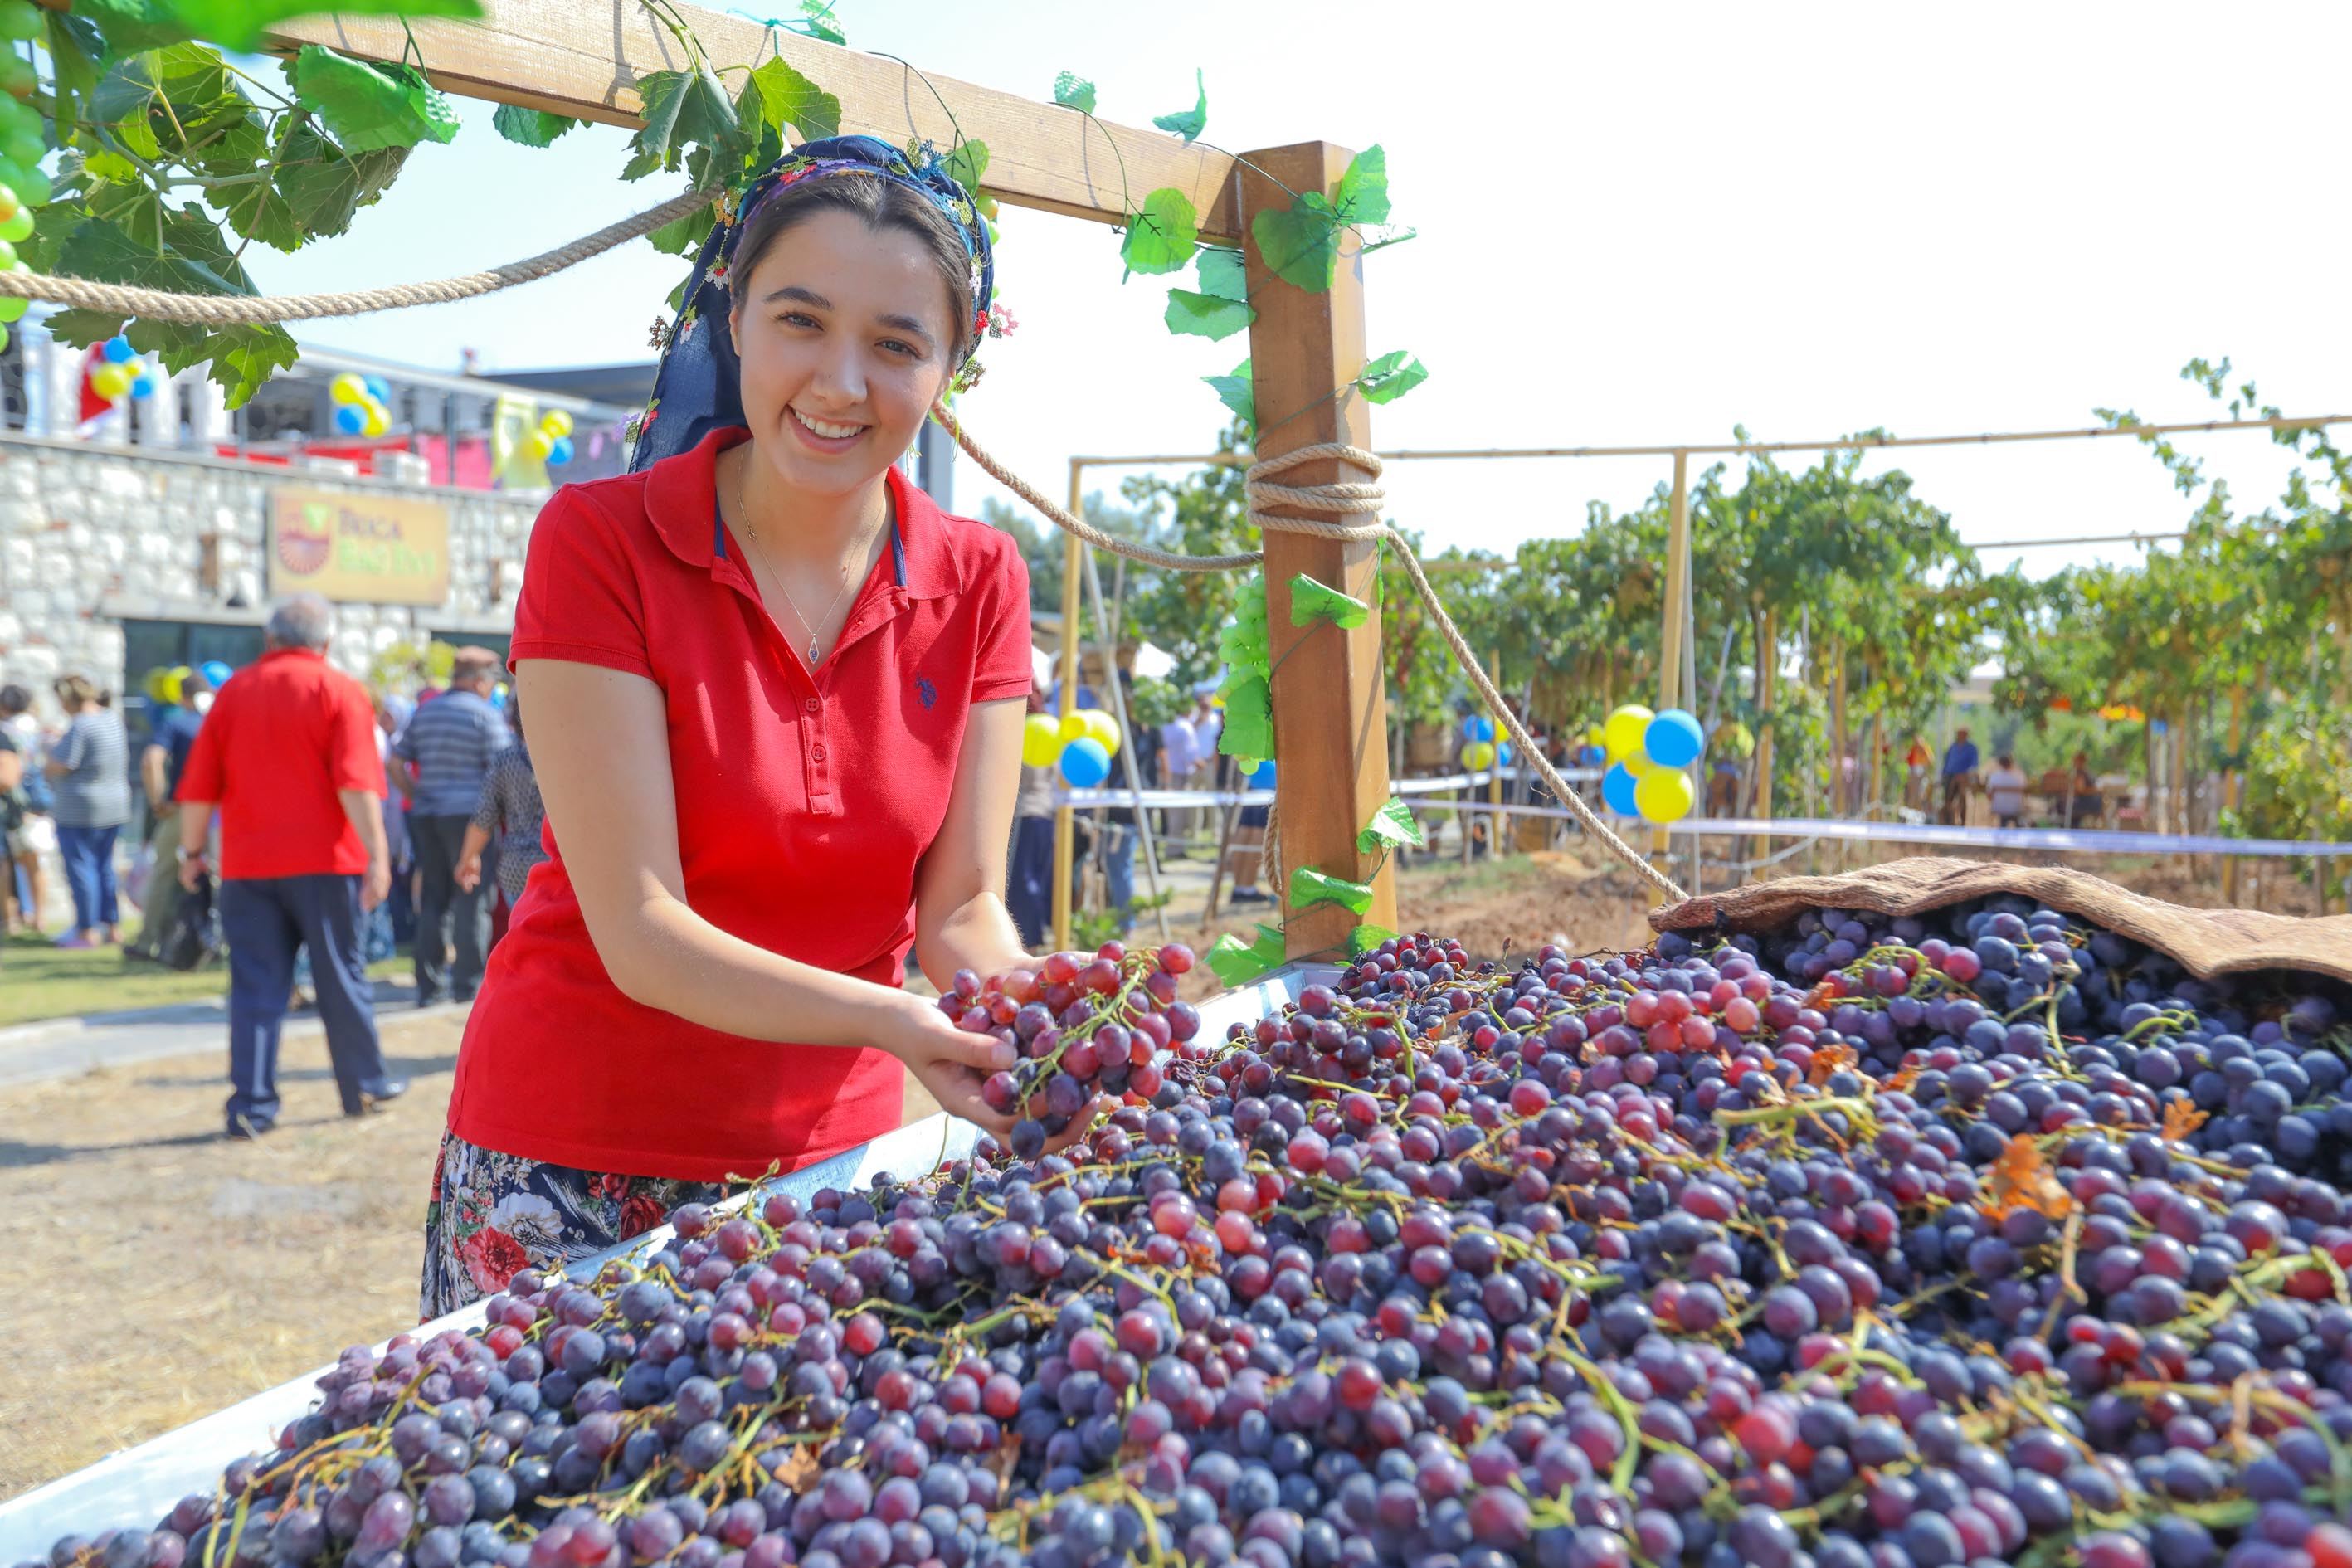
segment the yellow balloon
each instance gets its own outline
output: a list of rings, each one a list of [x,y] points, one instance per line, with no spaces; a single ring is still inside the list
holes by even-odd
[[[1598,725],[1589,726],[1585,732],[1584,743],[1588,745],[1606,747],[1606,738],[1602,728]]]
[[[1023,742],[1023,760],[1027,766],[1036,767],[1050,765],[1059,755],[1063,744],[1058,720],[1048,714],[1032,714],[1025,720]]]
[[[173,668],[165,677],[165,699],[176,705],[185,700],[184,680],[194,673],[190,666],[182,665]]]
[[[1641,777],[1635,786],[1635,804],[1642,817],[1654,823],[1673,823],[1688,815],[1695,801],[1695,789],[1687,773],[1681,769],[1656,767]]]
[[[331,400],[339,405],[362,405],[370,399],[364,378],[356,373],[342,373],[333,378],[330,385]]]
[[[133,374],[123,365],[109,363],[100,366],[91,373],[90,384],[99,395],[110,401],[121,398],[127,394],[133,379]]]
[[[382,403],[370,399],[363,406],[365,417],[362,434],[371,438],[379,437],[387,433],[391,421],[390,412]]]
[[[547,434],[551,440],[572,434],[574,427],[572,416],[565,410],[556,409],[548,412],[541,420],[539,428]]]
[[[1057,737],[1064,743],[1087,737],[1088,731],[1083,711],[1075,710],[1067,714],[1060,716],[1057,721]]]
[[[1630,755],[1641,752],[1645,731],[1654,715],[1649,708],[1637,704],[1628,704],[1620,707],[1609,716],[1603,727],[1604,744],[1609,752],[1621,760]]]
[[[1638,749],[1621,756],[1612,755],[1606,760],[1612,764],[1622,764],[1636,780],[1656,770],[1656,764],[1652,762],[1644,752]]]
[[[1490,767],[1496,759],[1496,746],[1490,742],[1475,742],[1465,746],[1463,754],[1464,763],[1472,771],[1482,771]]]
[[[1078,715],[1087,724],[1087,733],[1102,744],[1109,754],[1116,755],[1121,741],[1119,730],[1115,717],[1105,710],[1082,710]]]

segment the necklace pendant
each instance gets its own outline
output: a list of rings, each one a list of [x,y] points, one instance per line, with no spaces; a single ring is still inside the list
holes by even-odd
[[[813,669],[821,661],[821,654],[819,641],[814,635],[807,650],[808,662]]]

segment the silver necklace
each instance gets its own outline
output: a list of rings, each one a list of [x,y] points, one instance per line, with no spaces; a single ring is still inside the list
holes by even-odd
[[[806,652],[808,665],[813,671],[823,658],[818,623],[811,621],[801,610],[779,574],[770,568],[769,575],[794,614],[812,636]],[[754,548],[749,553],[756,578],[761,563],[758,536],[744,500],[744,469],[739,468],[736,489],[739,519],[743,522],[748,542]],[[829,621],[851,583],[858,579],[854,576],[845,578],[824,610],[824,618]],[[862,539],[853,555],[862,557],[867,543]]]

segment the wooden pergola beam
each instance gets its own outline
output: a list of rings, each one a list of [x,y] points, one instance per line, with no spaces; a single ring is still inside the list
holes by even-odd
[[[844,133],[871,133],[900,145],[922,138],[948,149],[961,136],[986,142],[991,155],[983,187],[1007,204],[1118,225],[1153,190],[1172,185],[1191,199],[1204,239],[1237,244],[1241,231],[1232,156],[1164,134],[1092,120],[1076,110],[920,71],[898,61],[764,27],[757,22],[681,5],[677,8],[716,67],[751,66],[779,53],[842,103]],[[686,65],[678,41],[636,0],[486,0],[482,23],[422,20],[411,24],[428,76],[446,92],[614,124],[640,124],[635,82],[642,74]],[[370,60],[397,61],[411,46],[398,19],[329,16],[288,22],[274,34],[285,49],[312,42]]]

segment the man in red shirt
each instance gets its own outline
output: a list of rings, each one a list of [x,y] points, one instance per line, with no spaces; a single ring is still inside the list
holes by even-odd
[[[181,881],[194,892],[204,874],[211,818],[217,808],[221,829],[219,912],[230,955],[230,1095],[226,1107],[228,1136],[249,1139],[271,1130],[279,1110],[275,1077],[281,1026],[290,995],[298,951],[306,945],[343,1111],[355,1116],[397,1097],[407,1085],[389,1076],[379,1047],[363,956],[362,915],[383,901],[390,880],[382,805],[385,784],[371,701],[360,683],[326,664],[330,610],[324,599],[307,594],[280,604],[267,622],[267,652],[222,688],[190,754],[179,784]]]

